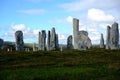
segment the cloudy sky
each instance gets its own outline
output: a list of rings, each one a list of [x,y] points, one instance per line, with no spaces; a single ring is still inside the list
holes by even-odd
[[[84,30],[88,31],[88,32],[93,44],[99,44],[100,34],[102,33],[104,34],[104,38],[106,41],[106,26],[109,25],[111,26],[112,23],[116,22],[120,24],[120,10],[119,6],[120,4],[120,0],[0,0],[0,38],[4,39],[6,41],[15,41],[14,35],[15,31],[20,30],[22,30],[24,34],[24,42],[37,43],[38,41],[38,32],[42,30],[46,30],[47,33],[49,29],[50,31],[52,27],[55,27],[56,31],[57,34],[58,32],[59,38],[59,43],[64,44],[66,44],[66,40],[68,36],[73,34],[73,30],[72,21],[73,18],[78,18],[80,22],[79,23],[79,30]]]

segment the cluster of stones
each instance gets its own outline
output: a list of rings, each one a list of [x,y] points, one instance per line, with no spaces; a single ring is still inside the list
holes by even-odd
[[[112,24],[112,27],[108,26],[107,25],[107,30],[106,43],[106,49],[119,49],[119,33],[118,22],[117,24],[116,22]],[[100,48],[105,48],[104,41],[103,34],[101,34],[100,44]]]
[[[73,38],[72,35],[68,36],[67,41],[67,49],[72,49],[85,50],[91,48],[92,44],[90,38],[88,36],[88,32],[86,31],[79,31],[79,20],[75,18],[73,18]],[[53,29],[50,31],[49,30],[47,35],[45,30],[43,30],[40,32],[39,33],[38,42],[38,46],[36,46],[35,42],[33,45],[33,51],[40,50],[44,50],[42,51],[49,50],[47,51],[52,50],[61,50],[61,51],[63,50],[61,46],[61,49],[59,49],[59,45],[58,34],[56,34],[55,28],[51,28]],[[105,47],[104,42],[103,34],[101,34],[100,43],[100,48],[104,48],[106,47],[106,49],[118,49],[119,47],[119,32],[118,23],[114,22],[116,23],[112,24],[112,27],[108,26],[107,27],[107,34],[106,41],[106,45]],[[18,31],[15,32],[15,38],[16,42],[15,43],[15,47],[17,51],[22,50],[30,51],[29,50],[29,48],[24,49],[23,33],[23,32],[18,30]],[[4,42],[3,39],[0,39],[0,50],[2,50],[4,46]],[[74,44],[73,46],[73,42],[74,40]],[[47,38],[47,42],[46,40]]]
[[[48,51],[51,50],[58,50],[59,48],[58,38],[58,34],[56,34],[55,29],[56,28],[52,28],[52,29],[53,30],[49,31],[48,32],[47,38],[48,36],[47,41],[47,47],[46,46],[46,34],[45,30],[43,30],[40,32],[39,33],[38,45],[38,49],[41,50],[46,50],[47,49]]]
[[[106,45],[106,49],[118,49],[119,47],[119,33],[118,22],[117,24],[116,22],[112,24],[112,27],[108,26],[107,27],[107,34]]]
[[[83,50],[85,50],[91,48],[92,44],[90,38],[88,36],[88,32],[86,31],[79,31],[79,20],[75,18],[73,18],[73,28],[74,42],[74,49]]]

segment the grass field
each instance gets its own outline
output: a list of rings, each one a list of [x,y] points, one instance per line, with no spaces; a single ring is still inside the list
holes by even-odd
[[[83,51],[75,50],[67,50],[62,52],[58,51],[47,51],[27,52],[21,51],[15,52],[17,51],[9,52],[0,52],[0,80],[120,80],[120,50],[113,50],[95,49],[92,49]]]

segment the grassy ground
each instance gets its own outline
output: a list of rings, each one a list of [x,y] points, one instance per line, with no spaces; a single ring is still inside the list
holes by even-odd
[[[96,49],[92,49],[90,50],[83,51],[73,50],[60,52],[58,51],[52,51],[46,52],[48,51],[29,52],[19,51],[20,52],[13,51],[15,52],[0,52],[0,80],[120,80],[120,50],[112,50]]]

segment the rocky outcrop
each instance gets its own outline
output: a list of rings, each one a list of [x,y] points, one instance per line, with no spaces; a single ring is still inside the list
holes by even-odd
[[[72,45],[73,38],[72,40],[72,35],[70,35],[69,37],[68,35],[67,42],[67,49],[73,49],[73,43]]]
[[[90,38],[88,36],[88,32],[86,31],[79,31],[79,20],[75,18],[73,20],[73,28],[74,42],[74,49],[84,50],[89,49],[92,45]]]
[[[16,44],[15,42],[16,48],[16,50],[24,50],[24,45],[23,36],[23,32],[21,31],[16,31],[15,34]]]
[[[101,34],[100,43],[100,48],[105,48],[104,41],[103,34]]]

